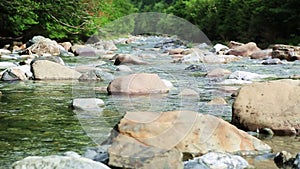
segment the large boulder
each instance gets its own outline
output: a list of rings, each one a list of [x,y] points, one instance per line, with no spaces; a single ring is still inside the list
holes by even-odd
[[[288,61],[300,60],[300,47],[298,46],[285,45],[279,44],[277,44],[273,46],[272,58],[278,58],[282,60],[283,59],[287,60]]]
[[[141,94],[162,93],[166,93],[170,90],[169,89],[162,80],[157,74],[141,73],[137,74],[133,74],[119,77],[110,82],[110,83],[107,89],[109,94],[137,94]]]
[[[128,168],[151,169],[157,168],[174,169],[183,169],[182,158],[182,153],[175,149],[163,149],[156,147],[150,146],[142,143],[131,137],[124,135],[118,135],[113,141],[113,143],[108,150],[109,156],[109,165],[122,168]]]
[[[300,125],[299,121],[300,117],[300,81],[292,80],[281,80],[279,81],[275,81],[259,83],[256,83],[242,87],[239,92],[237,97],[233,105],[232,123],[236,125],[241,128],[254,131],[258,129],[269,128],[273,130],[275,134],[280,135],[290,135],[299,134],[300,129]]]
[[[37,60],[31,64],[31,68],[33,72],[34,78],[38,80],[66,80],[79,79],[81,75],[81,73],[77,72],[77,71],[66,66],[62,65],[58,63],[53,62],[46,60]]]
[[[189,153],[194,155],[205,154],[211,151],[232,152],[246,152],[257,153],[261,151],[270,151],[271,149],[269,146],[256,138],[239,129],[227,122],[221,119],[211,115],[198,114],[197,112],[181,110],[182,111],[172,111],[159,113],[151,112],[127,112],[118,125],[118,130],[120,134],[133,138],[146,145],[168,150],[169,149],[175,148],[182,152]]]
[[[11,168],[14,169],[65,169],[110,169],[109,167],[99,162],[94,161],[86,158],[81,157],[63,156],[58,156],[54,155],[52,156],[48,156],[44,157],[38,156],[30,156],[23,159],[14,163]]]
[[[254,42],[249,42],[249,43],[236,47],[235,48],[228,51],[228,54],[238,56],[248,57],[249,56],[255,52],[259,51],[260,50]]]

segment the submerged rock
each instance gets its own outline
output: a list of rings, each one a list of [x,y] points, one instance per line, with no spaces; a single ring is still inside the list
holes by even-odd
[[[233,105],[232,123],[244,129],[255,131],[262,128],[269,128],[274,131],[275,135],[292,135],[299,134],[300,127],[299,122],[300,116],[299,112],[300,108],[300,80],[280,80],[278,81],[274,81],[259,83],[255,83],[251,85],[243,86],[240,90],[236,99]]]
[[[164,149],[157,147],[150,146],[142,143],[133,138],[126,135],[118,135],[113,141],[113,143],[108,150],[109,154],[109,165],[112,166],[124,168],[128,168],[151,169],[157,168],[178,169],[182,169],[183,165],[181,161],[182,160],[182,156],[181,152],[175,149]]]
[[[195,158],[192,160],[191,160],[184,162],[184,169],[243,169],[248,167],[249,165],[247,161],[243,158],[240,156],[222,152],[210,152],[200,157]]]
[[[58,156],[54,155],[52,156],[47,156],[43,157],[39,156],[30,156],[23,159],[14,163],[11,168],[14,169],[65,169],[110,169],[109,167],[104,164],[85,158],[81,157],[63,156]]]
[[[125,65],[121,65],[117,66],[117,69],[115,70],[125,72],[130,72],[133,70],[131,68]]]
[[[207,103],[209,105],[226,105],[227,103],[224,98],[220,97],[217,97]]]
[[[100,109],[101,106],[104,106],[104,101],[100,99],[94,98],[77,98],[73,100],[72,105],[74,109],[84,110],[91,111],[95,110]]]
[[[170,90],[169,89],[158,75],[154,74],[144,73],[141,73],[137,74],[133,74],[119,77],[110,82],[110,83],[107,89],[109,94],[137,94],[141,94],[162,93],[166,93]]]

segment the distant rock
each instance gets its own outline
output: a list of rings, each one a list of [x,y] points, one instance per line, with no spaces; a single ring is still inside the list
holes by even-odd
[[[272,59],[272,58],[264,60],[261,62],[263,65],[270,65],[283,64],[283,63],[280,59],[276,58]]]
[[[0,56],[3,55],[7,55],[11,54],[11,51],[6,49],[0,49]]]
[[[240,46],[245,45],[242,43],[234,41],[230,41],[229,44],[229,48],[232,49],[233,49]]]
[[[60,45],[55,41],[48,38],[46,38],[42,36],[34,36],[31,41],[34,44],[27,48],[27,49],[32,52],[40,56],[44,55],[45,54],[49,54],[53,56],[58,56],[60,53]]]
[[[209,78],[216,77],[223,77],[232,73],[231,71],[225,69],[219,68],[215,68],[217,69],[214,69],[206,74],[206,77],[211,77]]]
[[[279,44],[277,44],[273,46],[272,58],[277,58],[282,60],[284,59],[288,61],[291,61],[300,60],[300,47],[298,46],[285,45]]]
[[[222,44],[218,44],[214,45],[212,52],[214,52],[216,54],[224,54],[225,51],[230,49],[229,48],[229,47],[226,46]]]
[[[244,86],[239,90],[238,95],[233,105],[232,123],[243,129],[254,131],[264,128],[269,128],[274,131],[275,135],[299,135],[300,127],[298,119],[300,119],[300,113],[299,115],[300,105],[300,80],[277,80],[279,81],[262,82],[258,83],[254,83],[250,85]]]
[[[260,51],[261,49],[257,47],[256,43],[252,42],[248,42],[250,43],[244,44],[240,46],[235,47],[235,48],[228,51],[228,54],[231,55],[239,56],[248,57],[255,52]]]
[[[230,75],[228,78],[231,79],[244,80],[249,81],[258,80],[266,78],[275,77],[274,75],[262,75],[254,73],[243,71],[236,71],[231,74]]]
[[[264,50],[260,50],[253,52],[250,56],[251,59],[262,59],[267,58],[271,56],[272,56],[272,51],[274,50],[270,49],[266,49]]]
[[[96,162],[92,160],[85,158],[81,157],[63,156],[58,156],[54,155],[52,156],[47,156],[43,157],[39,156],[30,156],[23,159],[14,163],[11,168],[14,169],[64,169],[110,169],[109,167],[99,162]]]
[[[66,80],[79,79],[79,78],[81,75],[81,73],[77,72],[77,71],[66,66],[62,65],[58,63],[53,62],[46,60],[38,60],[34,62],[31,65],[34,77],[34,79],[39,80]]]
[[[157,74],[140,73],[138,74],[133,74],[119,77],[110,82],[109,86],[108,87],[108,93],[113,94],[141,94],[162,93],[166,93],[170,90],[169,89]]]
[[[59,43],[66,51],[70,51],[72,46],[71,42],[61,42],[63,43]]]
[[[169,49],[168,52],[170,55],[180,54],[185,50],[182,48],[176,48],[174,49]]]
[[[200,157],[195,158],[192,160],[191,160],[184,162],[184,169],[243,169],[248,167],[249,165],[247,161],[243,158],[240,156],[222,152],[210,152]]]
[[[130,64],[139,65],[148,64],[148,63],[141,60],[137,57],[130,54],[117,54],[114,64],[115,65],[126,64]]]
[[[75,54],[79,56],[85,56],[94,57],[99,56],[107,53],[103,50],[100,50],[90,46],[84,46],[86,47],[81,47],[76,49]]]

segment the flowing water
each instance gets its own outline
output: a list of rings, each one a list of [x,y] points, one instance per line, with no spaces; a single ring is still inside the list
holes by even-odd
[[[228,121],[231,121],[231,105],[233,101],[231,97],[232,92],[224,92],[223,86],[216,84],[223,79],[211,79],[203,77],[204,73],[215,68],[221,67],[232,71],[241,70],[262,74],[271,74],[275,75],[279,78],[286,78],[299,72],[300,62],[293,62],[280,65],[263,65],[257,60],[252,60],[245,58],[239,61],[226,64],[198,64],[202,71],[198,71],[184,70],[190,65],[179,63],[171,63],[172,58],[163,52],[164,50],[157,51],[152,49],[155,45],[167,40],[167,38],[159,37],[144,37],[129,45],[120,45],[118,53],[130,53],[136,55],[142,55],[149,65],[131,65],[130,68],[135,72],[157,73],[162,78],[171,81],[174,86],[169,94],[163,95],[131,96],[108,96],[104,90],[112,78],[129,73],[113,71],[116,69],[112,61],[89,57],[81,57],[63,58],[69,66],[76,67],[83,65],[95,66],[107,70],[102,75],[104,80],[83,82],[73,81],[35,81],[13,82],[0,82],[0,90],[2,94],[0,101],[0,168],[6,168],[16,161],[28,156],[39,155],[43,156],[47,155],[60,154],[67,151],[74,151],[82,154],[87,147],[95,146],[105,140],[108,136],[112,128],[122,117],[126,111],[163,111],[183,109],[191,110],[206,114],[211,114],[222,118]],[[70,107],[73,98],[93,97],[102,98],[106,105],[102,109],[102,111],[91,114],[85,112],[73,111]],[[299,152],[300,143],[298,137],[275,137],[262,139],[274,149],[274,152],[285,150],[294,153]],[[263,160],[258,157],[254,158],[248,158],[250,163],[258,168],[274,168],[275,166],[271,160]],[[193,89],[199,93],[199,98],[181,97],[177,93],[186,88]],[[222,96],[229,104],[222,106],[213,106],[205,104],[216,96]]]

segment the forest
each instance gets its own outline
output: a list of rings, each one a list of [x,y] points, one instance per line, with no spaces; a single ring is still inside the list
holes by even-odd
[[[147,12],[160,12],[174,15],[187,20],[198,27],[214,42],[226,42],[233,40],[243,42],[253,41],[264,47],[270,44],[279,43],[298,45],[300,41],[300,7],[300,0],[249,0],[245,1],[241,0],[78,0],[74,1],[64,0],[3,0],[0,4],[1,25],[0,30],[0,45],[2,46],[13,41],[20,41],[25,42],[35,35],[43,35],[59,41],[84,41],[102,27],[114,20],[132,13]]]

